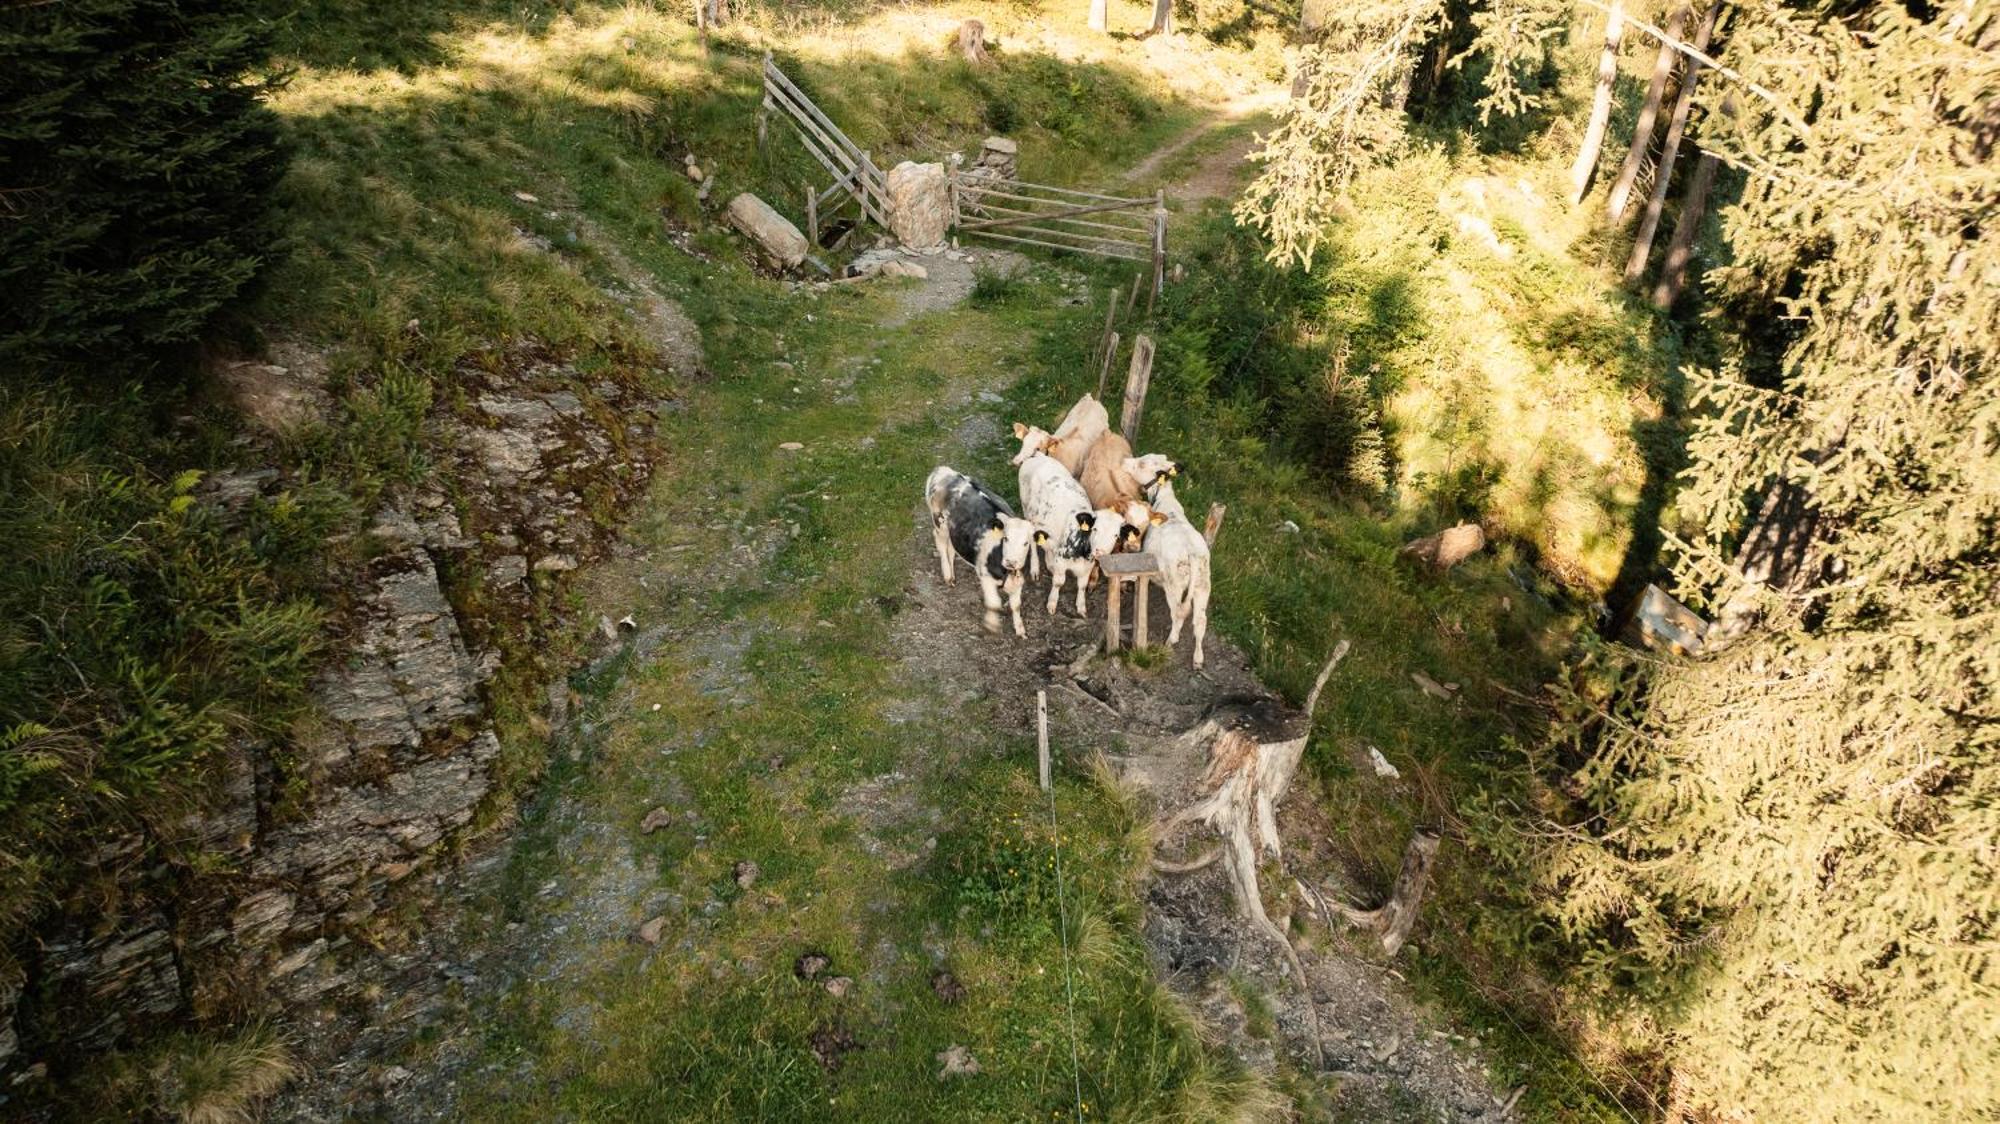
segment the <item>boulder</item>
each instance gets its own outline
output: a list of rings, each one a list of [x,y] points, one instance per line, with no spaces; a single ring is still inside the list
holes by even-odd
[[[886,177],[891,231],[902,244],[913,249],[924,250],[943,247],[951,217],[951,205],[948,179],[943,165],[939,163],[920,164],[905,161],[891,170]]]
[[[755,195],[746,192],[734,197],[727,206],[726,216],[730,225],[755,242],[766,261],[776,268],[789,270],[802,263],[810,249],[808,241],[795,225]]]
[[[1477,523],[1464,523],[1410,542],[1400,551],[1402,555],[1429,566],[1440,572],[1448,570],[1468,557],[1484,548],[1486,541],[1483,531]]]

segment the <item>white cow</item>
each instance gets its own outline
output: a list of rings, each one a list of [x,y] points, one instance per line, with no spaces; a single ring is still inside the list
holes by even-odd
[[[1170,612],[1171,625],[1167,642],[1169,647],[1176,643],[1184,623],[1192,616],[1193,638],[1193,666],[1200,669],[1204,662],[1203,646],[1211,587],[1211,561],[1209,545],[1200,528],[1194,527],[1174,494],[1172,480],[1179,469],[1155,453],[1125,461],[1124,469],[1138,479],[1151,481],[1150,490],[1154,514],[1165,518],[1146,535],[1143,548],[1153,555],[1161,573],[1161,582]]]
[[[1022,463],[1018,476],[1023,513],[1040,533],[1038,539],[1048,556],[1051,584],[1046,607],[1051,616],[1056,612],[1063,583],[1069,576],[1076,579],[1076,607],[1079,615],[1088,617],[1086,585],[1098,557],[1128,547],[1136,550],[1138,530],[1126,525],[1120,513],[1107,509],[1093,511],[1081,485],[1056,459],[1037,452]]]
[[[948,585],[955,583],[954,553],[974,567],[979,579],[988,630],[997,631],[1004,592],[1016,637],[1026,638],[1019,607],[1025,579],[1022,572],[1043,537],[1028,520],[1017,518],[1004,499],[973,478],[941,464],[927,478],[925,493],[943,578]]]

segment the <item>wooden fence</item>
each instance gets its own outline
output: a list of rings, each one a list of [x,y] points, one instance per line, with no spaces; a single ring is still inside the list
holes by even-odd
[[[887,229],[889,211],[885,177],[866,151],[859,147],[784,74],[767,52],[763,61],[764,111],[782,110],[806,149],[834,179],[830,187],[807,196],[809,235],[817,245],[819,219],[831,216],[851,200],[858,205],[863,218]],[[766,123],[760,118],[759,131],[761,142]]]
[[[1162,192],[1151,198],[1128,198],[1012,180],[955,169],[950,177],[955,226],[958,234],[1152,263],[1155,291],[1163,281],[1167,215]]]

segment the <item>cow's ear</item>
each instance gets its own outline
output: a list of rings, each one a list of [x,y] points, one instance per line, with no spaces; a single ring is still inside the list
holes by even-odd
[[[1089,531],[1094,528],[1095,516],[1092,512],[1079,512],[1077,515],[1077,525],[1079,530]]]
[[[1024,438],[1028,430],[1027,426],[1020,422],[1013,423],[1013,433],[1017,439]]]
[[[1170,478],[1177,478],[1180,471],[1180,466],[1175,462],[1170,462],[1166,474]]]
[[[996,516],[990,523],[986,534],[992,536],[1000,536],[1004,535],[1006,527],[1004,521],[1000,518]]]
[[[1045,531],[1037,530],[1034,535],[1034,541],[1036,545],[1047,545],[1048,537]]]
[[[1156,511],[1151,514],[1150,522],[1154,526],[1158,526],[1164,524],[1167,520],[1167,516],[1160,512]]]

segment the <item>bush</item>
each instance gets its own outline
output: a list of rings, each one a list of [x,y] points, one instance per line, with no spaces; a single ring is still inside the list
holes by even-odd
[[[0,17],[0,198],[0,377],[25,375],[58,363],[116,377],[146,367],[166,349],[191,343],[256,275],[275,238],[267,199],[284,166],[275,117],[261,102],[271,79],[244,76],[266,56],[268,25],[249,16],[245,0],[68,0],[62,3],[14,5]]]

